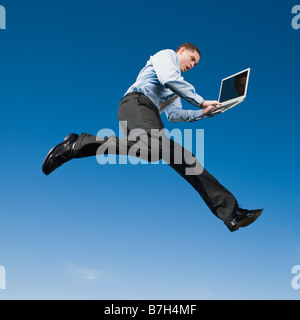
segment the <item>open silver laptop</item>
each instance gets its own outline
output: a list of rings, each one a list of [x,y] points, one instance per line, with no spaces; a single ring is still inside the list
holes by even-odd
[[[249,68],[223,79],[221,85],[218,102],[222,103],[222,106],[216,108],[209,114],[217,114],[222,113],[234,107],[244,101],[246,97],[247,92],[250,73],[250,68]]]

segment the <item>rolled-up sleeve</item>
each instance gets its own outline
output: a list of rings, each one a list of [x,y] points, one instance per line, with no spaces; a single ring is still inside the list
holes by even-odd
[[[157,75],[158,79],[162,86],[166,87],[179,96],[187,101],[193,105],[197,107],[201,107],[204,99],[199,95],[196,92],[195,88],[189,83],[185,81],[181,74],[179,65],[178,58],[175,52],[171,50],[163,50],[151,57],[152,64],[155,71]]]

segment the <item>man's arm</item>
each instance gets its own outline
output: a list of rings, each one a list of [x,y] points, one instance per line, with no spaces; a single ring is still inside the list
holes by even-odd
[[[202,110],[184,110],[182,109],[182,105],[180,100],[179,98],[176,100],[169,106],[164,110],[168,120],[172,122],[193,122],[202,119],[202,116],[209,113],[209,112],[216,107],[212,106],[209,106]],[[210,117],[214,116],[212,115],[213,116],[208,116]]]
[[[202,114],[202,110],[184,110],[183,111],[180,99],[179,97],[178,99],[174,101],[174,103],[169,106],[164,110],[168,120],[172,122],[192,122],[197,121],[197,119],[201,118]]]

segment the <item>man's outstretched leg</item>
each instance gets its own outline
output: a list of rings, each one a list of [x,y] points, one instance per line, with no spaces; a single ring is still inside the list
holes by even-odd
[[[99,155],[109,154],[120,155],[135,156],[147,161],[151,161],[151,143],[145,130],[141,129],[135,129],[130,132],[129,136],[119,138],[114,135],[104,138],[84,133],[83,132],[80,136],[73,133],[64,138],[64,141],[52,148],[47,155],[43,163],[42,168],[44,174],[48,175],[65,163],[75,158],[81,158]],[[136,144],[139,148],[133,148]],[[136,143],[138,139],[140,143]]]
[[[170,141],[166,144],[170,144],[170,153],[165,157],[164,151],[162,154],[165,161],[188,182],[190,183],[199,194],[210,209],[215,215],[223,221],[230,231],[235,231],[242,227],[246,227],[255,221],[261,214],[263,210],[262,209],[254,210],[248,210],[240,208],[235,197],[211,175],[208,171],[203,168],[195,156],[190,152],[174,141],[166,137],[164,138]],[[182,161],[176,161],[176,157],[182,159]]]
[[[43,163],[42,170],[44,174],[48,175],[64,163],[76,157],[76,151],[74,150],[74,146],[79,136],[76,134],[70,134],[63,139],[65,140],[61,143],[52,148],[47,155]]]

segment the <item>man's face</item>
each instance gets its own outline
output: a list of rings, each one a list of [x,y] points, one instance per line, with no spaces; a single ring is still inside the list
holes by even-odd
[[[179,51],[177,53],[179,60],[180,67],[181,73],[182,73],[191,69],[197,65],[200,60],[200,56],[196,50],[188,50],[184,47],[181,47]]]

